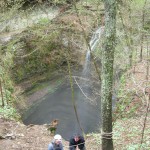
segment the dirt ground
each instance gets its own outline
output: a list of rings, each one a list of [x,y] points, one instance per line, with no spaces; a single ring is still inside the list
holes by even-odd
[[[0,119],[0,150],[10,150],[8,149],[21,150],[25,149],[28,150],[40,150],[44,149],[46,150],[48,148],[48,144],[53,140],[53,136],[48,133],[46,126],[42,125],[31,125],[27,126],[19,122],[11,121],[13,120],[8,120],[1,118]],[[62,142],[67,145],[69,144],[65,141]]]

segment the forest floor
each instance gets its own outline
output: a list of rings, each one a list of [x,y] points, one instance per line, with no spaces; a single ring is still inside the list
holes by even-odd
[[[114,143],[114,149],[117,150],[150,150],[150,117],[148,103],[147,95],[150,95],[150,91],[149,82],[145,80],[146,74],[144,62],[136,64],[136,67],[130,70],[130,76],[131,78],[127,80],[126,87],[126,91],[130,90],[131,91],[135,90],[137,94],[133,98],[129,105],[125,108],[125,112],[131,111],[134,108],[134,114],[131,118],[126,117],[122,119],[117,119],[114,125],[114,131],[113,135]],[[28,150],[38,150],[47,149],[48,145],[53,139],[53,135],[50,135],[45,125],[29,125],[27,126],[22,123],[11,120],[5,119],[1,117],[0,120],[0,150],[10,150],[8,149],[21,150],[25,149]],[[101,143],[100,139],[101,135],[99,133],[95,134],[90,134],[85,136],[86,142],[86,146],[87,150],[101,150]],[[64,150],[68,150],[68,141],[63,140]],[[145,100],[144,97],[136,96],[143,92],[143,90],[145,94],[146,89]],[[140,144],[142,140],[143,145],[140,149]],[[132,107],[139,103],[138,107],[134,107]],[[143,140],[141,139],[143,135]],[[148,78],[150,79],[150,75]],[[133,73],[134,70],[134,75]]]

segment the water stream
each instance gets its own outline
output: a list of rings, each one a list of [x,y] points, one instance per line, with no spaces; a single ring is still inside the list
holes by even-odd
[[[93,34],[91,39],[89,43],[90,47],[91,48],[87,50],[85,62],[83,69],[83,71],[82,75],[84,76],[88,76],[89,72],[90,72],[90,68],[91,54],[90,53],[95,50],[96,47],[98,43],[101,38],[102,34],[104,30],[104,29],[103,25],[102,27],[98,28]]]

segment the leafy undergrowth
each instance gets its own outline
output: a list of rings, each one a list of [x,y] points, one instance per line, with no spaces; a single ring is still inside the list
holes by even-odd
[[[2,114],[4,118],[13,118],[15,120],[20,120],[21,117],[20,116],[16,110],[16,109],[11,106],[7,106],[9,105],[2,107],[0,107],[0,114]]]
[[[148,116],[145,128],[144,136],[143,141],[141,146],[141,144],[143,129],[144,122],[145,116],[141,116],[141,117],[119,120],[115,123],[113,131],[115,132],[113,132],[114,138],[113,136],[114,145],[114,149],[117,150],[149,150],[150,148],[150,116]],[[87,137],[86,144],[88,150],[101,150],[101,139],[100,134],[92,134]]]

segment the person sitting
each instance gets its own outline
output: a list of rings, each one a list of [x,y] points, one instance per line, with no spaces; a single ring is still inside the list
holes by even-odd
[[[53,140],[48,146],[48,150],[64,150],[63,147],[62,143],[62,139],[61,135],[57,134],[53,137],[55,138]]]
[[[80,150],[85,150],[85,142],[84,137],[78,134],[75,134],[74,136],[70,138],[69,143],[69,150],[76,150],[77,146]]]
[[[50,133],[51,135],[55,135],[55,134],[59,121],[58,119],[55,119],[51,121],[51,123],[46,125],[47,129]]]

